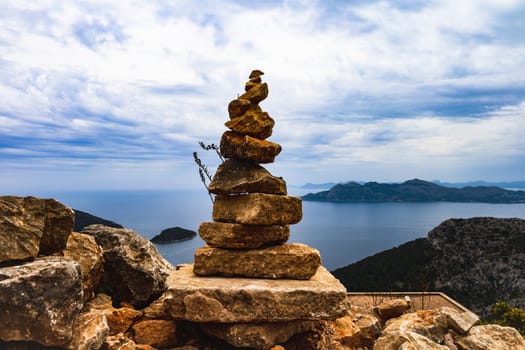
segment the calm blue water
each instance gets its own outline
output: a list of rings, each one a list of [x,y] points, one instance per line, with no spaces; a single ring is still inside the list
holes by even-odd
[[[303,202],[303,220],[298,224],[291,226],[291,242],[305,243],[320,250],[324,265],[331,270],[351,263],[373,254],[419,237],[425,237],[429,230],[448,218],[465,218],[477,216],[516,217],[525,218],[525,204],[444,203],[337,203]],[[151,238],[165,228],[177,226],[197,231],[199,224],[204,221],[211,221],[212,203],[203,189],[193,191],[120,191],[78,192],[43,194],[39,196],[56,198],[68,206],[117,222],[126,227],[134,230],[147,238]],[[158,246],[159,252],[173,264],[193,262],[193,250],[205,244],[199,237],[189,241]]]

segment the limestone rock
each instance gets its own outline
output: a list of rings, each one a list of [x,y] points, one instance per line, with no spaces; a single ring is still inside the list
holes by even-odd
[[[253,162],[235,159],[228,159],[219,166],[208,188],[211,193],[218,194],[264,193],[282,195],[287,195],[286,183],[282,178],[273,176],[264,168]]]
[[[79,263],[81,272],[84,295],[84,301],[88,301],[91,297],[102,276],[103,264],[103,253],[101,248],[92,236],[73,232],[68,239],[66,247],[63,252],[64,256]]]
[[[166,260],[162,258],[153,244],[133,231],[128,229],[113,228],[101,225],[90,225],[81,232],[93,236],[98,244],[102,247],[104,254],[104,270],[100,287],[103,291],[107,291],[117,303],[126,301],[137,307],[144,307],[160,296],[165,289],[165,280],[173,268]]]
[[[263,140],[271,136],[275,121],[270,117],[268,113],[248,110],[248,111],[241,115],[226,122],[225,126],[237,133],[243,135],[248,135]]]
[[[250,109],[261,111],[260,108],[255,108],[259,106],[257,106],[252,104],[249,100],[235,99],[230,102],[228,106],[228,110],[230,118],[231,119],[233,119],[242,115],[247,111]]]
[[[249,225],[283,225],[294,224],[300,221],[302,217],[302,205],[301,198],[297,197],[257,193],[253,193],[242,195],[220,195],[216,196],[213,208],[213,220],[221,222],[232,222]]]
[[[53,199],[42,199],[31,197],[0,196],[0,262],[23,260],[36,257],[39,253],[43,255],[60,252],[64,249],[69,235],[72,231],[74,223],[74,211]]]
[[[221,322],[225,323],[291,321],[299,319],[306,320],[333,319],[341,316],[345,312],[346,289],[324,268],[320,267],[315,275],[309,280],[280,280],[212,277],[198,277],[193,274],[193,267],[189,265],[183,265],[168,278],[168,289],[165,294],[165,308],[174,319],[184,319],[195,322]]]
[[[380,337],[375,343],[373,349],[376,350],[450,350],[447,346],[441,345],[418,333],[410,331],[403,331],[405,332],[393,333],[388,333]]]
[[[100,349],[109,333],[109,329],[105,315],[99,310],[89,310],[80,314],[76,319],[73,326],[73,334],[72,339],[68,347],[69,350],[96,350]]]
[[[120,333],[116,335],[111,335],[106,338],[103,345],[101,349],[104,350],[137,350],[137,344],[131,339],[123,333]]]
[[[444,340],[444,336],[447,331],[447,317],[438,310],[421,310],[413,313],[408,313],[396,318],[389,320],[380,338],[376,341],[374,349],[396,349],[404,343],[407,342],[411,343],[414,339],[418,340],[420,338],[413,335],[418,334],[426,338],[431,342],[440,343]],[[387,344],[392,344],[391,347],[387,347]]]
[[[70,208],[53,199],[45,199],[45,212],[44,231],[40,242],[39,255],[48,255],[60,252],[66,247],[69,235],[73,232],[74,222],[74,211]]]
[[[392,318],[396,318],[400,316],[408,310],[409,306],[406,300],[402,299],[393,299],[384,302],[376,306],[375,310],[384,322]]]
[[[303,244],[294,243],[274,246],[264,248],[244,250],[215,248],[206,246],[196,250],[195,253],[194,273],[201,276],[231,276],[255,278],[290,279],[306,280],[313,276],[321,264],[321,258],[319,252],[315,249]]]
[[[170,320],[145,320],[134,324],[131,329],[135,343],[140,344],[145,344],[150,345],[156,348],[165,349],[174,347],[177,343],[177,328],[175,322]]]
[[[123,333],[127,332],[135,320],[142,316],[142,312],[129,307],[125,307],[117,308],[111,307],[104,310],[105,317],[106,316],[111,335],[115,335],[119,333]]]
[[[442,307],[438,309],[440,313],[445,315],[447,319],[448,327],[461,334],[465,334],[476,324],[480,321],[479,317],[475,314],[469,311],[459,312],[449,307]]]
[[[64,346],[71,340],[73,323],[83,305],[82,300],[83,296],[81,280],[80,267],[76,262],[60,257],[40,257],[34,261],[15,266],[0,268],[0,339],[8,341],[12,340],[35,341],[48,346]]]
[[[470,329],[469,334],[456,340],[456,342],[461,349],[492,350],[521,350],[525,349],[525,340],[516,329],[509,327],[504,327],[497,325],[478,325],[480,326],[475,326]]]
[[[246,135],[241,135],[231,131],[227,131],[223,133],[220,144],[220,153],[226,158],[235,158],[253,161],[257,163],[272,163],[277,155],[281,152],[281,145],[266,140],[262,140]]]
[[[333,330],[334,337],[336,341],[345,346],[348,346],[352,348],[370,348],[375,340],[378,338],[381,332],[381,328],[380,321],[374,316],[362,313],[353,307],[349,307],[346,315],[333,321],[325,321]]]
[[[265,83],[260,82],[256,83],[254,81],[254,85],[247,91],[238,98],[248,100],[252,103],[258,103],[265,99],[268,95],[268,85]]]
[[[203,331],[208,334],[226,341],[230,344],[236,347],[244,347],[254,349],[266,350],[276,344],[282,343],[288,340],[294,334],[306,332],[312,328],[315,322],[313,321],[291,321],[289,322],[255,323],[236,323],[232,324],[226,323],[201,323],[200,326]]]
[[[216,247],[229,248],[259,248],[265,246],[285,243],[288,239],[290,234],[290,230],[288,226],[278,225],[260,226],[236,224],[232,223],[210,222],[203,222],[199,227],[199,235],[208,245]]]

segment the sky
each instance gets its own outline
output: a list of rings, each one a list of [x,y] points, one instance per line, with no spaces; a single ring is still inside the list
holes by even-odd
[[[150,189],[202,188],[192,153],[196,150],[212,172],[220,162],[215,154],[200,149],[198,141],[218,144],[226,127],[228,103],[242,93],[251,69],[262,69],[270,94],[260,105],[276,122],[270,141],[279,143],[283,150],[274,163],[264,166],[275,175],[284,177],[288,184],[357,181],[395,182],[415,178],[453,182],[474,180],[501,181],[525,180],[525,1],[506,0],[380,1],[176,1],[146,0],[124,1],[0,1],[0,194],[11,194],[41,190]]]

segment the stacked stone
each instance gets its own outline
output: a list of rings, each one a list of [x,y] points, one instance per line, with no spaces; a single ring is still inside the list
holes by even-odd
[[[301,199],[287,195],[286,183],[282,178],[274,176],[259,164],[273,162],[281,150],[281,146],[266,139],[271,136],[275,121],[258,104],[268,96],[268,86],[260,78],[264,73],[258,70],[253,70],[245,87],[245,93],[229,103],[228,108],[230,119],[225,124],[230,130],[223,133],[220,145],[221,154],[227,159],[218,168],[209,188],[210,192],[216,194],[213,210],[213,222],[202,223],[199,228],[199,234],[208,245],[195,251],[194,274],[201,276],[221,276],[259,278],[307,280],[313,276],[321,265],[320,255],[317,250],[303,244],[294,244],[286,243],[290,233],[289,225],[299,222],[302,217]]]
[[[286,183],[283,179],[274,176],[259,164],[272,163],[281,150],[279,145],[267,140],[272,134],[274,121],[258,104],[268,96],[268,85],[261,81],[262,71],[255,70],[250,75],[245,87],[246,92],[231,102],[228,107],[230,118],[225,124],[229,129],[222,136],[220,150],[226,161],[219,166],[208,190],[216,195],[213,210],[213,222],[201,223],[199,233],[207,245],[196,250],[194,265],[179,265],[177,270],[168,277],[168,288],[163,297],[164,309],[171,317],[199,323],[201,330],[210,335],[225,340],[233,346],[266,350],[276,344],[282,343],[295,334],[304,332],[316,326],[320,320],[332,320],[346,314],[346,288],[322,266],[319,252],[315,249],[302,244],[287,243],[290,232],[289,225],[299,222],[302,217],[301,199],[287,195]]]

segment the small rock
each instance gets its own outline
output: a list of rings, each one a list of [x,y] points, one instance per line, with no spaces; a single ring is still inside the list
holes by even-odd
[[[374,309],[378,314],[384,322],[392,318],[396,318],[402,315],[408,310],[409,306],[406,300],[402,299],[392,299],[394,300],[389,300],[377,305]]]
[[[221,222],[232,222],[240,224],[253,225],[285,225],[298,223],[302,217],[302,203],[301,198],[297,197],[257,193],[252,193],[241,195],[220,195],[216,196],[213,207],[213,220]]]
[[[133,323],[137,319],[142,316],[142,312],[128,307],[115,308],[111,307],[103,311],[107,319],[110,330],[110,335],[115,335],[119,333],[126,333]]]
[[[212,222],[203,222],[199,227],[199,235],[209,246],[225,248],[260,248],[264,246],[280,244],[284,243],[288,240],[290,233],[289,225],[274,225],[264,226],[246,225],[230,223]]]
[[[93,236],[98,244],[102,247],[104,254],[104,270],[100,284],[100,289],[110,294],[117,304],[123,301],[127,301],[136,307],[144,307],[160,296],[165,289],[165,280],[173,268],[158,252],[152,243],[131,230],[114,228],[101,225],[90,225],[81,232]]]
[[[146,344],[158,348],[164,349],[176,346],[177,342],[177,328],[175,322],[168,320],[145,320],[134,324],[131,329],[134,340],[137,344]]]
[[[521,350],[525,349],[525,340],[521,334],[515,329],[511,327],[504,327],[497,325],[489,324],[491,325],[481,325],[472,327],[467,335],[462,337],[458,336],[455,343],[462,349],[491,350]]]
[[[225,131],[221,139],[220,148],[221,154],[226,158],[235,158],[247,160],[259,163],[272,163],[277,155],[281,152],[281,145],[266,140],[262,140],[246,135],[241,135],[231,131]]]
[[[136,350],[137,348],[136,343],[131,339],[122,333],[118,333],[120,334],[108,336],[105,340],[101,349],[104,350]]]
[[[76,319],[73,326],[73,334],[71,342],[67,348],[71,350],[96,350],[100,349],[109,333],[109,327],[105,315],[99,310],[94,309],[86,312],[82,312]]]
[[[208,188],[211,193],[218,194],[262,193],[283,195],[287,195],[286,183],[282,178],[274,176],[263,167],[253,162],[235,159],[227,159],[218,167]]]
[[[66,247],[63,252],[64,256],[79,263],[81,272],[84,295],[84,302],[90,299],[102,276],[103,264],[103,253],[101,248],[92,236],[73,232],[68,239]]]
[[[255,109],[249,100],[235,99],[230,102],[228,106],[228,110],[230,118],[231,119],[233,119],[242,115],[247,111],[250,109],[258,110],[255,107]]]
[[[243,135],[247,135],[263,140],[271,136],[275,122],[266,112],[252,111],[249,110],[240,116],[232,119],[226,122],[225,126],[237,133]]]

